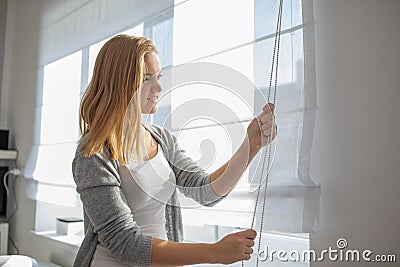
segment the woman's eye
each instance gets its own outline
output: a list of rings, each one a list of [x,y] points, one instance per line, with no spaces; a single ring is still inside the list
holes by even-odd
[[[161,79],[163,75],[161,74],[157,74],[159,75],[148,76],[144,78],[144,83],[148,83],[152,81],[153,80],[159,80]]]

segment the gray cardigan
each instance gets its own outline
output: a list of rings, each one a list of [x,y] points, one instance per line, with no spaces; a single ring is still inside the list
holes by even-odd
[[[121,182],[118,169],[119,165],[117,161],[111,159],[108,150],[85,158],[77,151],[72,164],[73,176],[83,204],[84,214],[85,236],[75,259],[74,267],[89,267],[97,245],[99,243],[106,248],[122,263],[137,266],[151,266],[152,237],[142,234],[139,227],[134,220],[134,215],[127,204],[124,194],[121,188]],[[179,148],[175,137],[167,130],[155,125],[143,124],[161,146],[163,153],[176,177],[176,186],[184,195],[193,199],[204,206],[213,206],[225,197],[217,194],[212,190],[210,183],[210,176],[189,157],[185,156],[185,151]],[[166,206],[166,226],[168,240],[179,242],[183,241],[183,232],[181,212],[176,189]]]

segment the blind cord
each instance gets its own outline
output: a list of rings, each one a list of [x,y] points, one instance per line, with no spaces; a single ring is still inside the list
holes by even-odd
[[[254,209],[252,218],[251,229],[253,229],[255,225],[255,221],[260,194],[262,184],[264,183],[263,198],[262,206],[260,227],[259,232],[259,237],[257,249],[256,266],[257,267],[259,266],[259,257],[260,251],[265,210],[267,194],[267,187],[271,164],[272,148],[272,141],[268,140],[269,142],[266,149],[264,150],[263,157],[262,172],[261,170],[260,181],[257,190],[257,195]],[[274,46],[269,83],[268,92],[268,97],[267,102],[270,103],[271,96],[273,98],[271,103],[275,105],[276,104],[277,92],[278,70],[279,64],[280,40],[281,32],[282,18],[283,0],[279,0],[279,9],[276,28]],[[263,178],[265,163],[267,159],[267,164],[266,169],[267,169],[265,178]],[[274,133],[275,127],[271,127],[271,132],[270,136],[272,137]],[[242,267],[244,267],[244,261],[242,261]],[[273,117],[273,122],[275,122],[275,117]],[[274,85],[271,84],[274,79]],[[273,96],[270,95],[273,90]],[[275,157],[275,151],[274,154]]]

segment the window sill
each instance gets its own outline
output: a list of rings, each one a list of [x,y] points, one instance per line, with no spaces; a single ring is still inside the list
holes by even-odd
[[[51,245],[56,245],[61,246],[64,248],[68,248],[71,250],[75,251],[78,249],[82,242],[84,237],[83,236],[73,235],[61,235],[56,233],[56,231],[31,231],[31,234],[36,238]]]

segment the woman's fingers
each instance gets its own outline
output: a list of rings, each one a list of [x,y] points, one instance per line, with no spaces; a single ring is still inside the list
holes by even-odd
[[[253,252],[254,240],[257,236],[257,232],[252,229],[245,230],[229,234],[223,238],[215,244],[215,248],[220,252],[216,254],[220,257],[217,261],[219,263],[228,264],[242,260],[249,260]]]
[[[266,136],[272,136],[276,135],[276,128],[277,130],[276,124],[273,128],[272,126],[264,130],[263,131],[263,135]]]
[[[263,124],[269,121],[271,121],[275,118],[274,117],[273,113],[267,113],[263,111],[261,117],[261,123]]]
[[[273,103],[268,103],[263,107],[263,111],[267,112],[268,113],[272,112],[270,111],[274,112],[275,106]]]
[[[267,111],[264,110],[261,115],[261,130],[262,134],[272,140],[273,139],[275,138],[277,130],[277,126],[275,122],[274,113],[273,114],[274,105],[271,103],[269,103],[270,109],[271,107],[272,112],[268,112],[269,108]]]
[[[245,237],[251,240],[255,239],[257,235],[257,232],[255,230],[251,229],[246,229],[248,230],[245,230],[241,232],[244,236]]]
[[[253,247],[255,243],[254,242],[252,239],[248,239],[247,241],[246,239],[246,246],[251,247]]]
[[[262,126],[262,133],[266,136],[268,136],[272,134],[276,134],[277,127],[276,123],[273,122],[272,124],[268,125],[266,124]]]
[[[247,254],[251,254],[253,253],[253,249],[252,248],[254,245],[255,244],[254,239],[256,238],[257,234],[257,232],[256,231],[252,229],[249,229],[242,232],[243,233],[245,238],[244,243],[245,247],[243,252]]]
[[[267,129],[271,129],[275,123],[272,121],[270,123],[266,123],[261,126],[261,129],[263,132],[267,130]]]
[[[252,254],[253,253],[253,249],[251,247],[247,247],[244,249],[244,253],[247,254]]]
[[[274,127],[267,128],[266,130],[262,132],[262,144],[263,146],[268,144],[270,143],[276,138],[277,134],[277,127],[275,123]]]
[[[251,256],[250,254],[244,253],[243,254],[242,260],[247,260],[245,261],[250,260]]]

